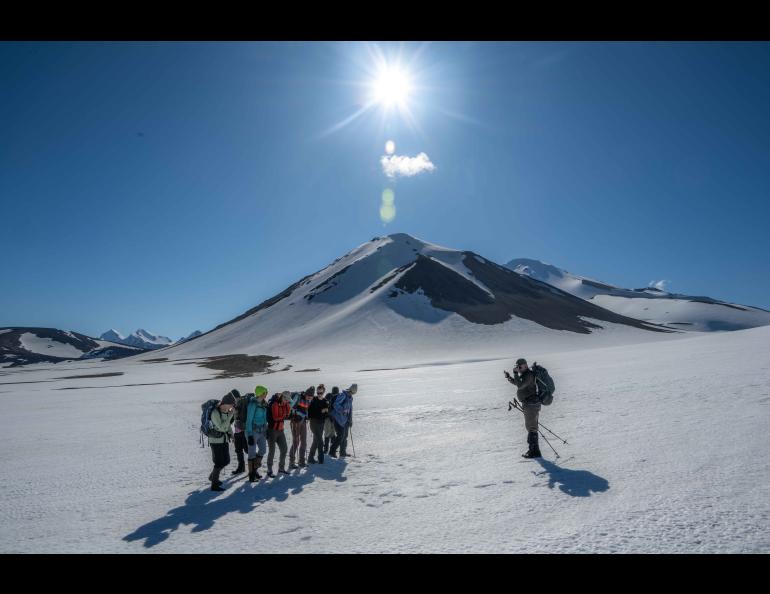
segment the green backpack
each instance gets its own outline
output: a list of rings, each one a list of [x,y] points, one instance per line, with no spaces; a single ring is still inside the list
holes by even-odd
[[[541,404],[547,406],[551,404],[553,400],[553,396],[555,389],[555,384],[553,380],[546,369],[535,362],[532,367],[532,369],[535,375],[535,383],[537,390],[537,395]]]

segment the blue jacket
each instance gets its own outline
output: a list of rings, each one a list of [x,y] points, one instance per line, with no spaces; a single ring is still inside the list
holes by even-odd
[[[247,408],[247,416],[244,430],[247,437],[256,433],[266,432],[267,428],[267,404],[261,404],[254,398],[249,401]]]
[[[341,391],[334,399],[331,405],[330,414],[334,422],[343,427],[348,425],[352,425],[352,411],[353,399],[351,394],[346,391]]]

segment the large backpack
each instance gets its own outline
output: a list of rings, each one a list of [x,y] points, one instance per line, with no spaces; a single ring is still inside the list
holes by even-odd
[[[267,403],[266,417],[268,426],[268,428],[273,429],[273,424],[272,405],[280,398],[280,394],[274,394]]]
[[[247,415],[247,408],[248,404],[253,396],[254,395],[250,393],[241,396],[237,401],[235,408],[235,420],[245,424]]]
[[[555,391],[555,384],[553,380],[546,369],[534,362],[532,369],[535,375],[535,383],[537,390],[537,395],[541,404],[547,406],[551,404],[553,400],[553,395]]]
[[[211,415],[213,411],[219,404],[219,400],[212,399],[203,403],[201,406],[202,411],[200,431],[201,435],[201,444],[203,436],[210,437],[216,437],[214,438],[222,437],[223,433],[214,428],[211,419]]]

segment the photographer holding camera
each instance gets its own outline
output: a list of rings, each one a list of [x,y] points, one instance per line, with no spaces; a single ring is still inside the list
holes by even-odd
[[[516,362],[513,372],[513,378],[508,372],[504,371],[505,378],[517,387],[517,393],[516,397],[521,404],[524,412],[525,427],[528,433],[528,451],[521,455],[526,458],[537,458],[542,457],[539,449],[538,438],[538,419],[541,405],[538,399],[534,372],[529,368],[526,359],[520,358]]]

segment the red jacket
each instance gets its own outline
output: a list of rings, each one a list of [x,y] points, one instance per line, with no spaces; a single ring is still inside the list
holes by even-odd
[[[271,429],[282,431],[284,430],[284,420],[288,418],[291,412],[291,407],[288,403],[277,401],[271,405],[271,411],[272,421],[270,424]]]

